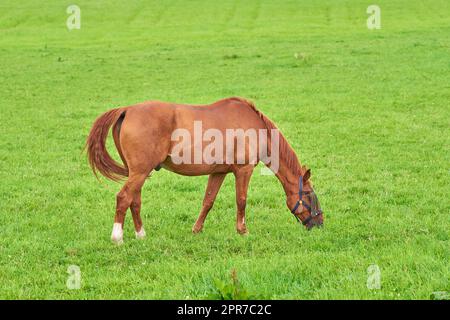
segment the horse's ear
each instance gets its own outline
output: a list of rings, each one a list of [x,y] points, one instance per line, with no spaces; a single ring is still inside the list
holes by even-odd
[[[309,169],[307,169],[303,176],[303,182],[306,183],[309,179],[311,175],[311,170]],[[306,167],[305,168],[306,170]]]

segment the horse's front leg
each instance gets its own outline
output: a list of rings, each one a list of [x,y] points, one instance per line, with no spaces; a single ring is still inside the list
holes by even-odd
[[[254,166],[246,166],[239,169],[234,172],[236,180],[236,194],[237,214],[236,229],[239,234],[244,235],[248,233],[245,222],[245,210],[246,206],[247,194],[249,183],[253,170]]]
[[[204,222],[207,216],[213,205],[219,190],[225,178],[226,174],[220,173],[214,174],[214,173],[209,176],[207,187],[206,189],[202,207],[199,216],[192,229],[192,233],[198,233],[202,230]]]

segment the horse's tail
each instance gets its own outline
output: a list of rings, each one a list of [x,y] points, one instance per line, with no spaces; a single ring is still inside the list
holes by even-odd
[[[124,177],[128,176],[128,168],[112,159],[106,148],[106,140],[108,136],[109,130],[113,125],[120,124],[124,117],[125,116],[126,108],[117,108],[106,112],[97,118],[93,125],[86,142],[86,146],[89,163],[95,175],[97,176],[97,171],[106,177],[114,181],[119,181]],[[121,154],[121,150],[117,151]]]

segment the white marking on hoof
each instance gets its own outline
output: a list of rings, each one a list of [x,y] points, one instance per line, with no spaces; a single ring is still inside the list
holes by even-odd
[[[144,239],[146,235],[146,233],[144,227],[142,226],[139,232],[135,231],[136,240],[137,239]]]
[[[118,245],[122,244],[123,242],[123,233],[122,224],[118,223],[114,223],[111,238],[111,240]]]

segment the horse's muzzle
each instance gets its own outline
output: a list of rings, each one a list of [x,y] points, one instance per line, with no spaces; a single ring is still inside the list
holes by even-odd
[[[312,229],[313,227],[317,227],[319,228],[323,227],[323,217],[321,212],[320,214],[319,214],[311,219],[305,226],[308,231]]]

